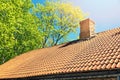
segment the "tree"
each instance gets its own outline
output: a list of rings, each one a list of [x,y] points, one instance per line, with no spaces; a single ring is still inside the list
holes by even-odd
[[[39,48],[41,48],[41,42],[42,36],[41,36],[39,31],[37,25],[36,26],[37,17],[32,15],[30,11],[30,10],[33,6],[32,2],[30,1],[32,0],[1,0],[0,3],[0,64],[1,64],[14,57],[15,56],[28,51],[31,50]]]
[[[33,8],[33,11],[34,15],[38,17],[40,19],[37,22],[39,29],[39,31],[43,34],[41,35],[45,37],[42,40],[43,44],[42,42],[42,47],[46,47],[55,45],[65,42],[66,39],[65,39],[67,35],[71,32],[74,32],[75,30],[79,25],[79,21],[83,19],[84,19],[85,15],[79,8],[73,7],[70,3],[64,2],[63,2],[60,0],[48,0],[43,4],[41,4],[39,3],[35,5],[37,6]]]
[[[32,4],[31,0],[1,0],[0,3],[0,64],[1,64],[18,55],[34,49],[40,48],[47,47],[63,43],[66,39],[66,37],[69,33],[74,31],[78,26],[80,19],[81,21],[84,17],[84,15],[80,9],[78,8],[73,7],[71,4],[65,2],[61,2],[61,0],[51,0],[47,1],[43,4],[38,4],[35,6]]]

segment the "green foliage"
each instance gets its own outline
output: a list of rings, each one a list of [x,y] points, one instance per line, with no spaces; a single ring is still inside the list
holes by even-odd
[[[36,4],[36,7],[33,8],[33,11],[34,15],[38,17],[39,19],[37,24],[39,25],[39,29],[41,33],[42,31],[42,36],[44,36],[43,40],[41,41],[43,42],[42,47],[46,47],[55,45],[65,42],[66,38],[67,35],[71,32],[75,32],[76,29],[79,25],[79,21],[83,19],[84,19],[85,15],[83,13],[79,8],[73,7],[70,3],[64,2],[63,2],[60,0],[48,0],[44,3],[46,4]]]
[[[44,3],[46,4],[37,4],[35,7],[32,3],[31,0],[0,0],[0,64],[1,64],[16,56],[20,54],[34,49],[52,46],[55,45],[62,43],[66,41],[66,37],[70,32],[74,32],[74,31],[79,25],[79,21],[83,19],[84,17],[84,15],[80,9],[72,6],[71,4],[64,2],[64,3],[59,0],[49,0]]]
[[[0,64],[4,63],[5,62],[11,58],[13,58],[15,56],[25,52],[31,50],[38,48],[40,48],[41,41],[42,35],[41,37],[39,30],[38,32],[38,28],[36,24],[37,18],[34,16],[29,12],[33,5],[30,3],[33,3],[29,0],[1,0],[0,3],[1,4],[0,7]]]

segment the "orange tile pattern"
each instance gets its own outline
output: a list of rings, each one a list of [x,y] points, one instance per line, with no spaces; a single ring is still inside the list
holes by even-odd
[[[62,47],[60,47],[66,44],[64,44],[60,45],[49,48],[40,49],[38,50],[34,50],[30,52],[23,54],[12,59],[4,64],[0,66],[0,78],[17,78],[24,77],[35,76],[51,74],[63,73],[74,72],[80,72],[96,70],[107,70],[120,68],[120,27],[118,27],[118,28],[99,33],[94,38],[87,40],[83,41],[79,41],[75,43]]]

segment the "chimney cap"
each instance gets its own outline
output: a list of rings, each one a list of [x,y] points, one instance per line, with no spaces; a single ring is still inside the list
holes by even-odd
[[[88,18],[86,19],[85,19],[79,22],[82,23],[86,21],[89,21],[93,23],[94,25],[95,23],[92,19]]]

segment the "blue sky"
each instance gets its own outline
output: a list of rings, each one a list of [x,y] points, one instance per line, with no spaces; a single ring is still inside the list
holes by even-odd
[[[39,3],[44,3],[45,0],[32,0],[32,1],[34,4]]]
[[[79,7],[86,13],[88,13],[89,16],[88,17],[94,20],[96,24],[96,32],[99,32],[114,28],[120,26],[120,0],[68,0],[72,3],[73,3],[74,6],[78,6]]]
[[[69,2],[73,4],[73,5],[81,8],[83,12],[88,14],[88,18],[91,18],[94,22],[95,20],[96,26],[95,26],[96,28],[96,32],[100,32],[111,29],[118,27],[120,27],[120,0],[68,0]],[[71,34],[68,36],[73,38],[71,39],[75,39],[79,34],[79,31],[78,29],[76,34]],[[38,2],[42,3],[46,0],[33,0],[33,3],[38,3]]]

